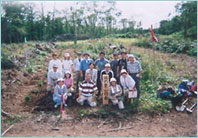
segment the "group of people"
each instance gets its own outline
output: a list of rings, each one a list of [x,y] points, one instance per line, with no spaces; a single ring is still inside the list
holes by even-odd
[[[109,90],[108,97],[114,105],[118,104],[119,109],[123,109],[124,107],[123,101],[124,97],[128,96],[130,92],[133,92],[135,87],[137,91],[137,98],[141,97],[140,96],[140,84],[139,82],[142,77],[141,75],[142,69],[140,62],[136,59],[134,55],[130,54],[127,56],[127,51],[123,51],[120,53],[121,57],[119,60],[119,53],[113,52],[113,59],[110,63],[105,57],[105,52],[101,51],[99,55],[99,59],[95,61],[91,59],[89,53],[85,52],[82,57],[82,52],[77,52],[77,58],[72,61],[69,53],[65,53],[63,62],[57,58],[57,53],[54,52],[52,55],[53,59],[49,62],[48,73],[48,82],[47,91],[51,92],[53,86],[54,88],[53,101],[56,103],[54,108],[57,108],[61,103],[63,99],[66,100],[70,96],[75,95],[79,96],[75,99],[79,104],[83,105],[85,100],[87,100],[89,105],[92,107],[96,106],[96,96],[101,96],[101,90],[103,79],[103,75],[108,75],[110,84]],[[73,73],[74,72],[76,77],[75,90],[74,88]],[[78,85],[82,79],[80,86]]]

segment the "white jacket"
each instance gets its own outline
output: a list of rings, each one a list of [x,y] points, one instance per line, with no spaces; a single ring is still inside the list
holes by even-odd
[[[132,90],[134,88],[135,84],[135,82],[131,76],[127,74],[125,78],[121,76],[120,77],[120,82],[123,88],[126,89]]]
[[[58,65],[58,71],[62,72],[62,64],[60,60],[58,59],[54,60],[53,58],[49,63],[48,70],[49,73],[52,69],[53,71],[53,66],[54,64]]]

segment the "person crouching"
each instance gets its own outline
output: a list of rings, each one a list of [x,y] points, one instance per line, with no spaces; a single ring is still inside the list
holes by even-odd
[[[87,100],[89,105],[92,107],[95,107],[96,105],[95,98],[94,100],[94,95],[96,95],[97,89],[96,84],[91,80],[91,76],[88,72],[85,77],[85,79],[81,84],[79,88],[79,98],[78,96],[77,101],[80,105],[84,105],[84,101]]]
[[[63,103],[63,105],[66,106],[68,105],[66,105],[64,100],[68,99],[67,98],[67,88],[64,84],[64,80],[61,78],[60,77],[57,81],[57,85],[55,87],[53,97],[53,101],[56,103],[54,107],[57,108],[61,103],[62,101]]]
[[[123,69],[121,70],[120,83],[123,89],[124,95],[125,96],[129,97],[128,96],[129,92],[130,92],[134,90],[135,82],[131,76],[129,75],[125,69]]]
[[[109,92],[109,96],[108,96],[111,101],[112,101],[113,105],[114,105],[118,104],[118,108],[120,109],[124,109],[124,107],[122,95],[122,90],[119,84],[116,84],[116,79],[115,78],[111,78],[110,83],[111,84],[110,87]]]

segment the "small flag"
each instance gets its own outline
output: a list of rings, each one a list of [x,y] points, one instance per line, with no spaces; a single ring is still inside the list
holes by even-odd
[[[160,42],[159,41],[155,35],[154,36],[153,27],[151,24],[151,29],[150,29],[152,37],[152,43],[155,39],[156,42]]]

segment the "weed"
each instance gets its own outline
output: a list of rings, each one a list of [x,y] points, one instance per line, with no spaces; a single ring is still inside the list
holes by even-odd
[[[25,101],[28,102],[32,99],[31,98],[28,94],[26,97],[25,95]]]

